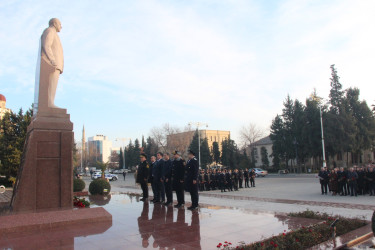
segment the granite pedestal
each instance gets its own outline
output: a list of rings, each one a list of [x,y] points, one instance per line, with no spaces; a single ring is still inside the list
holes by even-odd
[[[26,212],[31,212],[55,210],[72,208],[73,182],[73,157],[72,153],[73,143],[73,125],[70,120],[70,116],[67,114],[65,109],[49,108],[44,108],[40,107],[40,109],[29,125],[24,150],[18,175],[11,203],[11,209],[13,213]]]

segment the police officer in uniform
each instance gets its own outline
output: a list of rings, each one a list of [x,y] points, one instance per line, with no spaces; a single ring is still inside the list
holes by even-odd
[[[198,208],[199,197],[198,192],[198,183],[199,169],[199,165],[197,159],[195,158],[195,154],[193,151],[189,150],[188,157],[189,159],[186,165],[187,174],[186,179],[186,186],[190,193],[191,197],[192,205],[187,209],[191,210],[194,210]]]
[[[178,203],[173,207],[178,208],[179,208],[183,206],[185,202],[184,197],[184,188],[185,168],[186,164],[184,159],[181,158],[181,153],[178,151],[173,152],[174,158],[172,169],[172,181],[173,189],[176,193]]]
[[[166,206],[172,205],[173,201],[172,184],[172,167],[173,163],[170,159],[170,157],[169,153],[165,153],[164,156],[164,160],[162,174],[162,178],[164,182],[165,192],[167,200],[164,204]]]
[[[149,165],[147,161],[147,157],[146,154],[142,153],[140,156],[140,162],[137,173],[137,184],[138,182],[141,186],[143,193],[143,199],[142,197],[141,201],[146,201],[148,198],[148,184],[147,186],[149,175]]]
[[[245,186],[245,188],[249,188],[250,187],[249,184],[249,172],[247,168],[246,168],[244,172]]]

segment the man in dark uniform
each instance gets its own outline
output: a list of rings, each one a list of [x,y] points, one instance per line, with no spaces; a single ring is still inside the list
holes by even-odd
[[[226,192],[225,189],[226,189],[225,178],[225,174],[223,169],[223,173],[220,169],[218,172],[219,176],[218,177],[219,185],[221,192]]]
[[[249,174],[250,181],[251,187],[255,187],[255,180],[256,174],[254,169],[252,169]]]
[[[172,167],[173,163],[170,159],[169,153],[165,153],[164,156],[163,171],[162,178],[164,182],[165,192],[167,200],[167,201],[163,204],[167,206],[172,205],[173,201],[172,184]]]
[[[236,169],[232,172],[232,176],[233,186],[235,191],[238,191],[238,170]]]
[[[156,194],[155,188],[153,176],[153,168],[156,162],[156,158],[155,156],[151,156],[151,162],[149,172],[148,184],[149,182],[151,185],[154,196],[154,198],[151,202],[155,201],[155,192]]]
[[[232,183],[231,174],[231,170],[227,171],[229,170],[225,170],[225,179],[226,187],[228,190],[229,191],[233,191]]]
[[[140,162],[137,173],[137,184],[138,182],[141,186],[143,193],[143,199],[142,197],[141,201],[146,201],[148,198],[148,187],[147,182],[148,184],[149,170],[149,165],[147,161],[146,162],[147,158],[146,154],[142,153],[140,156]]]
[[[245,172],[241,169],[238,174],[239,182],[239,188],[243,188],[244,173]]]
[[[355,172],[353,167],[349,169],[348,176],[347,176],[350,189],[351,196],[357,196],[357,182],[358,176],[357,172]]]
[[[327,195],[328,177],[329,179],[328,174],[328,173],[325,168],[322,167],[318,175],[319,179],[320,179],[321,189],[322,195]]]
[[[174,159],[173,163],[172,172],[173,190],[175,190],[177,198],[177,202],[179,203],[173,207],[179,208],[183,206],[185,202],[184,197],[184,188],[185,168],[185,162],[181,157],[181,153],[177,151],[176,151],[172,154],[174,154]]]
[[[249,188],[250,187],[249,184],[249,172],[247,168],[246,168],[244,172],[245,186],[245,188]]]
[[[210,178],[211,184],[210,186],[211,190],[216,190],[217,186],[216,171],[217,170],[214,170],[210,172]]]
[[[192,206],[187,209],[191,210],[194,210],[198,208],[199,197],[198,192],[198,185],[199,165],[197,160],[195,157],[195,153],[192,151],[190,149],[188,155],[189,159],[186,165],[187,174],[186,179],[186,185],[189,191],[191,196]]]
[[[344,187],[346,182],[346,173],[344,172],[344,168],[342,168],[338,171],[337,176],[338,174],[338,184],[339,192],[340,196],[344,196],[344,195],[346,196],[347,195],[346,191]]]
[[[162,181],[162,177],[163,159],[162,161],[163,154],[159,152],[157,155],[157,160],[153,166],[153,179],[155,191],[154,196],[154,203],[159,203],[162,198],[162,202],[164,202],[164,195],[165,197],[164,190],[164,186]]]
[[[360,195],[364,195],[365,194],[364,190],[365,192],[365,177],[366,173],[364,171],[362,167],[360,167],[357,172],[358,177],[357,182],[357,187],[359,196]]]
[[[200,191],[205,191],[204,188],[204,172],[202,169],[198,177],[199,192]]]
[[[210,178],[209,174],[211,174],[206,170],[204,174],[204,181],[205,187],[205,191],[210,191]]]

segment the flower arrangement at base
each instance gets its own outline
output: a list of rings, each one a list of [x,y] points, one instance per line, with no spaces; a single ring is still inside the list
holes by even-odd
[[[90,202],[86,201],[86,199],[84,198],[79,198],[75,196],[74,195],[73,204],[74,206],[80,208],[90,207]]]
[[[292,217],[310,218],[320,220],[321,222],[307,227],[303,226],[301,228],[291,231],[284,230],[284,232],[261,241],[248,244],[241,244],[235,248],[230,249],[258,250],[279,249],[287,249],[294,250],[305,249],[313,247],[328,240],[332,239],[333,228],[330,226],[339,218],[337,225],[335,223],[337,236],[347,233],[368,224],[368,222],[362,218],[347,218],[340,216],[333,217],[333,216],[326,213],[321,213],[308,210],[298,213],[289,213],[288,215]]]

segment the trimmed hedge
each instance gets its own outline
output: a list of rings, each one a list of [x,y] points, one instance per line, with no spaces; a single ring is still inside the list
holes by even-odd
[[[111,189],[111,185],[109,183],[106,179],[102,179],[100,178],[91,182],[89,186],[89,192],[93,195],[99,194],[100,195],[109,194]],[[103,190],[106,189],[106,191]]]
[[[80,191],[84,190],[85,186],[85,182],[81,179],[74,179],[73,182],[73,191],[76,192],[82,192]]]

